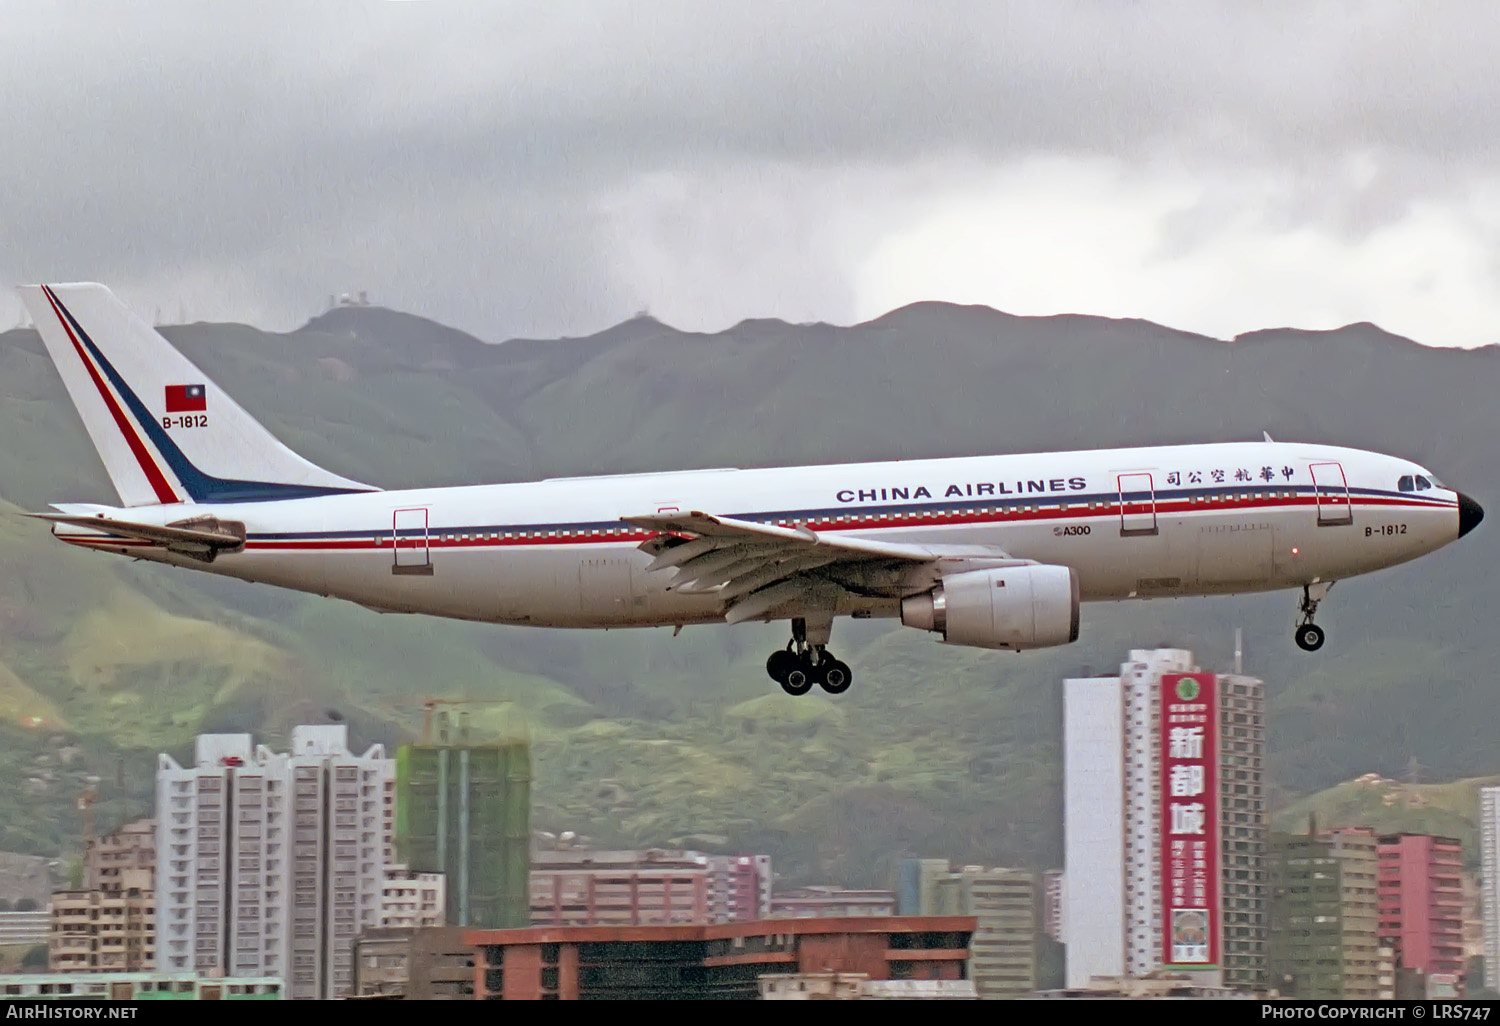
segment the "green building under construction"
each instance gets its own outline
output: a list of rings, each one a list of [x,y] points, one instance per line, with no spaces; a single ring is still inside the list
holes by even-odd
[[[396,829],[399,857],[412,871],[445,873],[447,898],[446,921],[449,925],[496,929],[525,927],[529,924],[530,814],[531,768],[529,746],[523,739],[490,744],[470,742],[467,729],[460,731],[457,743],[448,743],[446,728],[436,743],[430,739],[398,749],[396,771]]]

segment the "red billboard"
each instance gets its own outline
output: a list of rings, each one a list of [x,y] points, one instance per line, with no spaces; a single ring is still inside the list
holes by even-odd
[[[1163,921],[1163,962],[1167,968],[1206,969],[1219,966],[1221,938],[1220,910],[1217,677],[1212,674],[1163,674],[1160,696],[1160,821]]]

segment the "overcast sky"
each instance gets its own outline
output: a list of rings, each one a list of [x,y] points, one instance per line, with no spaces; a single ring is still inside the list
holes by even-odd
[[[749,316],[853,323],[919,299],[980,303],[1018,314],[1086,313],[1143,318],[1220,337],[1276,325],[1321,328],[1368,320],[1428,344],[1474,346],[1500,339],[1500,3],[1311,3],[685,2],[116,4],[0,1],[0,281],[104,280],[148,317],[241,320],[288,331],[325,307],[329,293],[366,290],[374,302],[430,316],[489,338],[589,334],[643,309],[682,329],[719,330]],[[0,328],[18,322],[22,308],[9,292],[0,301]]]

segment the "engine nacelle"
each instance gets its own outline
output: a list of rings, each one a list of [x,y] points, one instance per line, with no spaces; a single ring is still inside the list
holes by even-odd
[[[1029,565],[972,571],[942,577],[934,590],[902,599],[901,620],[904,625],[941,633],[946,643],[974,647],[1020,650],[1068,644],[1078,639],[1080,619],[1080,593],[1077,573],[1072,568],[1052,565]]]

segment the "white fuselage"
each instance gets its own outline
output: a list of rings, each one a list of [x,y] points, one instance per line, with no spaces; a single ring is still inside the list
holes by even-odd
[[[1458,497],[1449,489],[1398,490],[1398,479],[1429,472],[1396,457],[1330,446],[1267,442],[1198,445],[749,470],[714,470],[364,493],[238,504],[183,504],[131,509],[131,518],[165,524],[203,515],[245,524],[245,547],[206,564],[144,544],[63,526],[56,533],[74,543],[356,602],[377,609],[489,622],[577,628],[673,625],[722,621],[724,604],[711,592],[691,594],[668,590],[668,575],[646,573],[651,556],[637,548],[655,533],[620,519],[678,509],[894,542],[995,545],[1014,557],[1075,568],[1084,601],[1260,591],[1340,579],[1405,562],[1458,537]],[[896,616],[905,584],[873,582],[840,600],[840,615]]]

